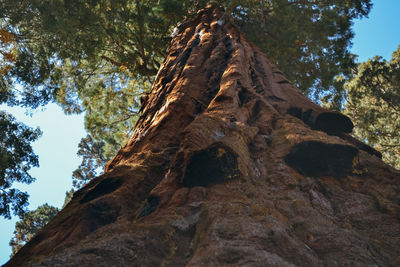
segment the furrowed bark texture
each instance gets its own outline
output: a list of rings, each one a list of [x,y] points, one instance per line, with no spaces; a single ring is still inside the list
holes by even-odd
[[[400,266],[400,177],[399,172],[380,161],[380,153],[348,135],[354,127],[350,119],[341,114],[327,111],[307,99],[235,26],[223,22],[221,9],[210,8],[201,11],[179,27],[151,92],[143,101],[142,114],[131,140],[107,165],[105,173],[77,192],[70,203],[5,266],[369,266]]]

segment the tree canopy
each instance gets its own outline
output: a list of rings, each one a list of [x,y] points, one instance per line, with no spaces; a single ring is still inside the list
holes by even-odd
[[[241,29],[278,64],[285,74],[305,92],[317,95],[326,90],[339,94],[342,90],[334,79],[337,74],[349,74],[349,67],[354,64],[349,48],[353,34],[351,28],[352,20],[367,15],[371,7],[370,0],[301,1],[292,0],[194,1],[160,0],[134,1],[119,0],[115,1],[94,0],[90,1],[61,1],[57,0],[41,1],[26,1],[1,0],[2,29],[10,33],[18,44],[15,67],[8,73],[25,86],[25,103],[37,102],[40,104],[55,97],[67,112],[79,112],[86,109],[85,97],[90,97],[97,91],[112,88],[115,92],[134,84],[142,84],[136,78],[148,79],[156,74],[165,55],[173,28],[187,16],[210,3],[216,3],[226,7],[228,14]]]

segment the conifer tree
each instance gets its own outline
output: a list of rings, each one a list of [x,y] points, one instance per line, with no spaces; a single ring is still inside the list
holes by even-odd
[[[101,157],[98,153],[99,149],[87,149],[96,153],[82,153],[83,159],[82,164],[74,174],[75,184],[82,184],[95,174],[99,165],[93,163],[107,161],[126,141],[131,134],[136,121],[140,105],[140,97],[147,93],[164,58],[174,30],[184,18],[211,3],[225,7],[226,11],[222,19],[231,20],[243,30],[252,41],[266,52],[271,60],[278,65],[285,75],[307,95],[317,101],[322,94],[337,104],[342,103],[344,94],[343,83],[335,79],[338,75],[349,77],[351,69],[354,65],[354,57],[349,50],[353,34],[351,26],[353,20],[368,15],[372,5],[370,0],[301,1],[293,0],[234,1],[228,0],[213,1],[163,0],[129,1],[125,0],[61,1],[57,0],[31,1],[0,0],[0,27],[14,42],[12,64],[5,63],[7,71],[3,74],[0,84],[0,96],[7,96],[6,103],[34,108],[54,100],[69,114],[85,112],[85,126],[90,137],[82,140],[82,147],[91,147],[94,143],[103,144]],[[23,88],[21,92],[17,91],[16,82]]]
[[[40,135],[41,133],[39,129],[34,130],[18,122],[10,115],[3,111],[0,111],[0,216],[10,219],[12,210],[14,215],[22,216],[28,203],[28,194],[17,189],[13,188],[13,183],[17,182],[29,184],[35,180],[29,173],[30,168],[33,167],[39,166],[38,157],[35,155],[31,146],[31,142],[35,141]]]
[[[27,242],[41,229],[59,212],[58,208],[52,206],[47,204],[39,206],[36,210],[32,211],[26,213],[21,220],[16,223],[13,237],[8,244],[12,247],[12,252],[11,256],[15,255],[22,246]]]
[[[14,215],[22,216],[28,203],[28,194],[12,187],[15,182],[25,183],[29,184],[35,180],[28,172],[31,167],[36,167],[39,165],[38,158],[34,153],[31,144],[34,141],[41,135],[40,129],[32,129],[19,122],[12,116],[4,111],[0,111],[0,216],[10,219],[12,210]],[[17,89],[13,87],[13,76],[11,73],[16,66],[17,50],[17,42],[14,35],[8,31],[1,28],[2,24],[0,19],[0,105],[7,105],[12,106],[18,104],[17,93]]]
[[[372,145],[383,154],[383,160],[400,170],[400,67],[400,45],[397,50],[393,52],[391,60],[387,61],[378,56],[360,64],[356,73],[353,78],[346,83],[346,88],[348,91],[348,95],[345,112],[351,117],[355,123],[355,133],[356,137]]]
[[[9,244],[12,248],[12,254],[9,256],[11,257],[17,253],[19,249],[27,243],[31,239],[35,236],[38,231],[42,229],[45,225],[49,223],[59,211],[59,209],[50,205],[46,203],[33,210],[26,213],[24,215],[16,224],[12,239],[10,240]],[[62,208],[66,206],[72,198],[75,190],[71,190],[67,191],[65,195],[65,199]]]

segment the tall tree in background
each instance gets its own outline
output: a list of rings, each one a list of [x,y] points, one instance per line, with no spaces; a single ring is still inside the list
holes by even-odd
[[[17,104],[24,106],[37,107],[53,100],[59,103],[67,114],[85,112],[85,126],[89,136],[82,140],[81,147],[88,147],[87,151],[100,151],[92,145],[102,144],[102,158],[96,153],[83,153],[83,162],[74,175],[76,185],[80,185],[87,180],[86,173],[96,173],[97,165],[91,163],[107,161],[126,141],[136,123],[140,95],[148,91],[164,57],[174,29],[183,18],[212,2],[226,7],[224,19],[234,20],[253,42],[260,46],[288,77],[306,94],[317,100],[321,94],[328,95],[338,106],[342,102],[344,91],[341,83],[334,78],[338,75],[348,76],[354,64],[349,48],[353,34],[351,27],[352,20],[367,15],[371,7],[370,0],[300,1],[289,0],[199,1],[161,0],[131,1],[122,0],[62,1],[0,0],[0,16],[1,28],[11,34],[16,41],[15,63],[4,76],[8,83],[2,83],[1,91],[15,93],[15,81],[24,87]]]
[[[97,172],[102,170],[105,165],[107,161],[106,157],[104,156],[104,152],[103,148],[105,143],[102,141],[98,142],[94,141],[92,137],[89,135],[83,138],[79,144],[79,149],[77,155],[83,158],[82,162],[78,168],[73,172],[73,187],[79,188],[86,183],[92,179],[97,176]]]
[[[15,215],[22,216],[28,203],[28,196],[26,192],[22,192],[12,187],[14,182],[26,183],[28,184],[34,181],[34,178],[28,172],[31,167],[39,166],[38,158],[34,153],[31,146],[31,142],[35,141],[39,137],[41,133],[39,129],[34,130],[20,123],[16,122],[12,116],[0,110],[0,216],[10,219],[11,217],[11,209]]]
[[[23,246],[39,232],[44,226],[50,222],[59,211],[59,209],[50,205],[46,203],[33,210],[28,212],[24,214],[20,221],[17,222],[15,226],[14,234],[12,238],[9,243],[12,249],[12,254],[9,256],[11,257],[17,253],[19,249]],[[62,208],[66,206],[72,198],[74,192],[75,191],[71,190],[66,192],[64,202]]]
[[[7,218],[11,218],[11,210],[16,215],[22,216],[28,203],[28,196],[26,192],[22,192],[17,189],[12,188],[14,182],[26,183],[29,184],[35,180],[28,172],[31,167],[39,166],[37,157],[34,153],[30,144],[37,139],[41,133],[39,129],[32,129],[16,121],[14,117],[4,111],[0,111],[0,216]],[[0,105],[5,104],[12,106],[18,104],[16,89],[13,86],[13,74],[10,73],[16,68],[16,63],[18,52],[18,44],[14,34],[4,29],[4,21],[0,19]]]
[[[21,220],[17,222],[15,226],[14,235],[9,243],[12,248],[12,252],[11,256],[15,255],[22,246],[27,242],[41,229],[59,212],[58,208],[51,206],[46,203],[40,206],[34,211],[27,212]]]
[[[384,161],[400,170],[400,47],[394,52],[390,61],[386,61],[381,57],[375,57],[359,65],[357,72],[351,80],[347,82],[346,87],[348,91],[347,102],[345,108],[345,113],[352,117],[355,124],[355,135],[360,139],[376,147],[376,149],[382,152]]]
[[[12,210],[14,215],[22,216],[28,203],[28,194],[12,187],[14,182],[26,183],[29,184],[35,180],[28,172],[31,167],[39,166],[38,157],[34,154],[31,143],[40,137],[41,133],[39,129],[32,129],[21,123],[16,121],[14,117],[4,111],[0,111],[0,216],[10,219]],[[13,85],[13,76],[11,73],[16,66],[17,52],[18,45],[14,35],[8,31],[1,28],[3,25],[0,19],[0,105],[6,104],[10,106],[19,104],[16,91],[19,91]],[[27,106],[31,106],[26,102]]]

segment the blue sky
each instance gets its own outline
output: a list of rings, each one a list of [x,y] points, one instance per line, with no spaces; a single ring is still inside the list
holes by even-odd
[[[28,192],[30,196],[29,201],[29,209],[33,210],[45,203],[58,207],[62,206],[66,192],[72,187],[72,172],[80,164],[80,160],[76,155],[80,139],[86,135],[83,126],[83,115],[65,116],[60,108],[55,103],[45,107],[44,111],[38,110],[27,116],[24,109],[18,108],[9,109],[2,106],[1,108],[9,111],[19,120],[32,127],[40,127],[44,135],[33,145],[35,152],[39,155],[40,167],[32,169],[31,175],[38,179],[30,185],[19,185],[18,188]],[[376,55],[382,56],[386,59],[390,59],[392,53],[400,43],[400,0],[375,0],[373,8],[368,18],[355,22],[353,29],[356,34],[353,43],[352,52],[358,55],[360,63]],[[7,242],[11,239],[17,217],[10,220],[0,219],[0,265],[8,260],[11,250]]]
[[[374,5],[370,13],[368,18],[357,21],[354,25],[353,29],[355,33],[355,37],[353,40],[353,46],[351,50],[355,54],[359,55],[359,61],[362,62],[378,54],[388,60],[390,59],[393,51],[395,51],[400,43],[400,0],[373,0]]]
[[[86,135],[83,126],[84,121],[82,115],[69,116],[65,116],[61,108],[54,104],[47,105],[44,111],[39,110],[34,111],[32,115],[25,115],[25,109],[19,108],[14,108],[10,109],[3,106],[1,108],[9,112],[20,121],[30,126],[35,128],[39,126],[43,133],[42,137],[33,144],[34,151],[39,157],[39,161],[40,167],[31,169],[30,174],[37,179],[31,185],[19,184],[16,187],[22,191],[26,191],[30,194],[29,203],[29,210],[33,210],[46,202],[53,206],[61,207],[64,201],[65,196],[65,192],[72,188],[72,171],[76,169],[80,162],[79,158],[76,155],[80,139]],[[11,220],[7,220],[0,217],[0,266],[8,260],[12,250],[8,244],[12,236],[17,218],[15,217]]]

